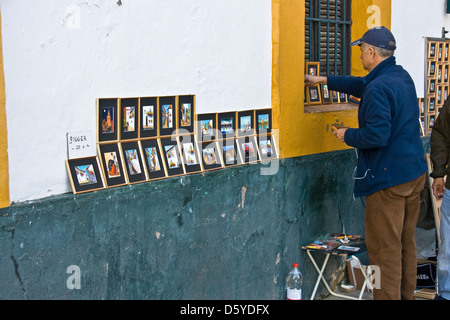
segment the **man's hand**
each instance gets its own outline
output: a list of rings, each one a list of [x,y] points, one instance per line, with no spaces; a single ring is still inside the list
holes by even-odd
[[[319,84],[326,84],[327,82],[327,77],[319,76],[314,76],[306,74],[305,77],[305,85],[308,86],[313,86]]]
[[[344,127],[346,128],[337,128],[337,129],[333,131],[333,134],[337,137],[340,142],[345,142],[345,133],[348,128]]]
[[[438,199],[439,199],[443,196],[444,192],[444,179],[442,178],[435,178],[432,185],[433,193],[437,200]]]

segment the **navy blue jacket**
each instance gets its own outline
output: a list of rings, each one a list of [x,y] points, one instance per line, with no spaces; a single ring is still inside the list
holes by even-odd
[[[345,143],[358,149],[358,156],[357,167],[353,175],[355,182],[354,195],[358,197],[369,195],[377,191],[414,180],[426,172],[428,168],[426,163],[423,145],[420,138],[419,107],[414,83],[408,72],[396,63],[395,56],[383,61],[365,77],[337,76],[328,76],[327,81],[329,89],[350,94],[361,99],[359,106],[358,116],[359,128],[349,128],[345,134]]]

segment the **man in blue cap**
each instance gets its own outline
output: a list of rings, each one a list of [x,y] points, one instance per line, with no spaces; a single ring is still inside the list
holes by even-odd
[[[358,149],[357,166],[352,177],[355,181],[354,195],[358,197],[366,197],[365,222],[365,236],[370,264],[380,267],[380,288],[373,291],[375,300],[406,299],[414,299],[414,291],[416,286],[417,258],[415,239],[415,230],[420,210],[420,194],[424,187],[427,168],[423,147],[420,137],[419,112],[418,102],[414,83],[407,71],[397,64],[394,55],[396,48],[396,41],[391,32],[385,27],[376,27],[367,31],[361,39],[353,42],[352,46],[360,45],[362,65],[369,75],[362,77],[340,76],[316,77],[305,75],[305,85],[314,85],[320,83],[328,84],[328,89],[349,94],[360,98],[358,116],[359,128],[339,128],[334,133],[341,142]]]

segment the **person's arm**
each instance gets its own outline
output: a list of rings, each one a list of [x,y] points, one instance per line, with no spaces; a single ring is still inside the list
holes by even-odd
[[[449,132],[450,128],[450,99],[447,99],[443,106],[442,110],[433,127],[430,139],[430,158],[434,169],[430,175],[434,180],[432,185],[433,193],[437,199],[443,196],[444,190],[444,178],[447,173],[447,167],[450,148]]]

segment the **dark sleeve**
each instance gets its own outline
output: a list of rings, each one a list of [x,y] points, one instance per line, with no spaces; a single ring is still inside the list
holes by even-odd
[[[433,170],[430,176],[434,178],[444,177],[447,173],[447,168],[448,160],[450,149],[450,99],[447,99],[433,127],[430,139],[430,155],[431,161],[433,165]]]
[[[345,133],[345,143],[350,146],[360,149],[369,149],[385,147],[388,143],[391,133],[391,125],[392,121],[390,104],[392,103],[389,98],[383,90],[378,88],[372,88],[366,91],[364,97],[364,103],[367,107],[366,108],[365,121],[364,125],[359,128],[349,128]]]
[[[327,76],[327,84],[329,89],[343,93],[346,93],[354,96],[358,98],[361,98],[364,91],[364,81],[362,77],[342,76]]]

